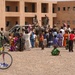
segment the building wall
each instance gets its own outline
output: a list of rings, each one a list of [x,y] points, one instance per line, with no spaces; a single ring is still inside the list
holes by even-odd
[[[6,30],[8,30],[13,27],[14,24],[15,26],[17,21],[19,25],[19,17],[6,17],[5,20],[7,22],[9,22],[9,27],[6,27]]]
[[[57,19],[55,21],[57,22],[55,22],[58,26],[59,27],[63,25],[63,23],[66,23],[70,25],[72,27],[70,28],[75,28],[75,1],[64,1],[60,2],[57,2],[57,6],[55,7],[55,11],[57,14]],[[60,8],[59,12],[58,9],[58,8]],[[64,10],[63,11],[63,9],[64,9]]]
[[[36,14],[37,16],[38,22],[41,27],[42,23],[42,18],[46,16],[44,15],[47,15],[49,19],[49,23],[50,27],[53,27],[54,24],[57,24],[58,27],[62,26],[62,25],[64,22],[68,24],[70,24],[71,28],[75,28],[75,1],[68,1],[56,2],[52,2],[44,0],[0,0],[0,28],[3,27],[5,31],[7,27],[6,26],[6,22],[9,18],[11,21],[11,18],[13,23],[10,24],[12,24],[11,27],[15,25],[16,20],[18,20],[18,23],[21,25],[25,25],[25,21],[29,21],[29,23],[32,23],[32,19]],[[42,4],[48,4],[46,5],[47,9],[48,12],[44,13],[42,13]],[[30,4],[35,3],[35,12],[32,12],[31,7],[32,5]],[[6,11],[6,6],[11,6],[11,11],[7,12]],[[25,12],[25,6],[27,6],[30,11],[31,12]],[[15,11],[15,7],[18,6],[18,12]],[[58,8],[59,6],[60,10],[58,12]],[[63,7],[65,7],[65,10],[63,10]],[[8,28],[9,30],[10,28],[10,27]],[[14,17],[14,21],[13,19]]]
[[[9,9],[13,12],[15,12],[16,8],[17,5],[18,9],[19,12],[19,2],[11,2],[7,1],[5,5],[8,6],[12,7]]]
[[[6,26],[6,21],[8,20],[12,20],[12,22],[13,22],[11,26],[10,26],[11,28],[13,24],[13,27],[15,23],[14,23],[17,19],[19,21],[17,22],[21,25],[25,25],[25,21],[28,21],[28,16],[31,24],[32,20],[31,17],[35,17],[33,16],[37,15],[37,17],[40,27],[42,25],[41,22],[42,24],[41,20],[42,22],[42,17],[46,17],[44,16],[47,15],[49,19],[49,23],[52,28],[53,24],[53,18],[56,17],[56,13],[52,13],[53,4],[57,4],[57,2],[53,2],[41,0],[42,1],[38,0],[0,0],[0,19],[1,17],[0,21],[0,25],[1,23],[0,28],[3,27],[5,31],[7,27]],[[29,4],[25,4],[25,2],[30,3],[35,3],[35,10],[36,12],[25,12],[25,5],[28,6],[29,6]],[[47,13],[42,13],[41,11],[42,9],[41,4],[44,3],[49,4],[47,5],[48,9],[47,7],[48,11]],[[11,6],[11,10],[10,11],[6,11],[6,6]],[[18,6],[18,10],[20,11],[17,12],[15,11],[15,7]],[[30,11],[31,11],[31,7],[32,6],[28,7]],[[8,29],[10,29],[9,27]]]
[[[6,1],[2,0],[0,2],[0,29],[1,27],[4,28],[5,31],[5,2]]]

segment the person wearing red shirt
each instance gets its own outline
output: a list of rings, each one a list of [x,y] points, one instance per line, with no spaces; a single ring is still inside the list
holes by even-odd
[[[69,52],[73,52],[73,42],[75,35],[74,36],[74,31],[71,31],[70,35],[69,36]]]

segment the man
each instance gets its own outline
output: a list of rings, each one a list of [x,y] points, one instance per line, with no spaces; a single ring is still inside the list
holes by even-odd
[[[35,40],[33,39],[35,39],[34,34],[34,32],[32,32],[30,38],[32,48],[34,48],[34,44]]]
[[[0,31],[1,32],[4,37],[4,29],[2,27]]]
[[[62,25],[60,30],[64,36],[65,30],[63,28],[63,27]]]
[[[33,23],[36,27],[38,23],[38,22],[36,14],[34,18],[33,16]]]
[[[60,30],[62,33],[62,37],[65,33],[65,29],[64,31],[63,27],[62,25]],[[63,42],[64,38],[63,36],[62,42],[62,46],[63,46]]]
[[[54,24],[53,29],[54,30],[60,31],[59,30],[59,29],[56,24]]]
[[[70,27],[70,25],[69,26],[68,24],[67,29],[70,33],[72,31]]]
[[[69,36],[69,52],[73,52],[73,42],[75,35],[74,36],[74,31],[71,31],[70,35]]]
[[[48,25],[49,23],[49,18],[45,15],[44,21],[44,25]]]

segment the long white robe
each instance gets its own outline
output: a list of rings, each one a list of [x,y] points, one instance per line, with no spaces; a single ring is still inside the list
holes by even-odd
[[[30,36],[31,33],[27,33],[29,34],[25,34],[25,48],[27,49],[31,48]]]

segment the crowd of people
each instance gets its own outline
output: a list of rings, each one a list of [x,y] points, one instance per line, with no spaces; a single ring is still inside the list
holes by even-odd
[[[25,29],[22,30],[22,33],[19,33],[18,30],[15,30],[15,32],[10,34],[9,35],[8,42],[9,40],[10,47],[9,51],[13,51],[17,50],[21,51],[26,50],[31,50],[31,48],[36,48],[34,47],[38,48],[39,46],[43,51],[44,48],[48,48],[52,47],[56,45],[58,47],[66,47],[64,48],[69,49],[69,52],[73,52],[73,42],[75,39],[75,31],[69,27],[71,26],[69,25],[63,24],[63,26],[60,26],[62,27],[58,29],[57,26],[55,26],[52,28],[49,27],[42,30],[37,31],[34,27],[34,30],[33,28],[29,28],[29,27]],[[3,33],[2,31],[0,34]]]
[[[41,47],[43,50],[45,46],[46,47],[49,48],[55,45],[57,45],[59,47],[65,47],[65,48],[70,50],[68,51],[73,51],[73,41],[75,37],[75,31],[73,31],[70,27],[70,25],[62,24],[64,25],[60,27],[62,28],[58,29],[57,28],[55,25],[54,28],[48,28],[44,30],[42,30],[39,34],[35,34],[37,33],[35,29],[30,31],[31,32],[24,31],[26,32],[23,32],[24,39],[29,41],[26,42],[25,40],[26,45],[28,43],[29,43],[29,47],[33,47],[31,48],[37,47]],[[28,34],[28,38],[27,36]],[[27,46],[28,48],[28,45]]]

